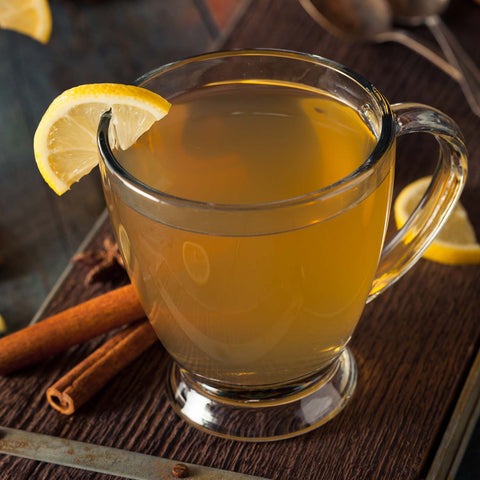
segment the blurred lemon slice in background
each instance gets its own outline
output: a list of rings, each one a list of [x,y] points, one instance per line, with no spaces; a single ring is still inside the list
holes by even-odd
[[[44,179],[55,192],[60,195],[69,189],[70,185],[88,173],[98,164],[99,158],[97,143],[97,129],[101,115],[111,109],[112,113],[111,123],[115,129],[116,139],[122,149],[128,148],[157,121],[164,117],[169,112],[170,104],[160,96],[148,90],[135,86],[116,84],[89,84],[75,87],[64,92],[52,102],[39,123],[34,138],[34,151],[37,164]]]
[[[477,241],[474,229],[463,206],[458,201],[450,216],[432,243],[424,253],[424,258],[444,264],[454,265],[480,263],[480,246]],[[394,214],[397,227],[401,228],[413,211],[422,197],[431,181],[431,177],[425,177],[414,182],[405,187],[400,193],[395,201],[394,208]]]
[[[16,31],[29,36],[43,43],[47,43],[50,37],[52,26],[52,21],[50,8],[47,0],[0,0],[0,27]]]

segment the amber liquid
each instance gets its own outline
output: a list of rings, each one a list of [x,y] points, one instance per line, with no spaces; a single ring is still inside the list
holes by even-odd
[[[195,233],[172,227],[146,217],[117,199],[107,195],[115,228],[132,280],[139,291],[148,316],[164,346],[179,364],[188,370],[211,381],[247,387],[278,384],[307,376],[324,368],[342,351],[361,315],[379,259],[390,201],[392,173],[362,201],[323,221],[311,220],[310,225],[286,232],[244,236],[212,235],[207,231]],[[138,179],[166,193],[198,201],[234,204],[245,204],[278,201],[318,190],[342,179],[362,164],[374,148],[377,140],[354,110],[326,95],[285,86],[237,84],[204,88],[175,98],[170,112],[126,152],[117,152],[121,163]]]

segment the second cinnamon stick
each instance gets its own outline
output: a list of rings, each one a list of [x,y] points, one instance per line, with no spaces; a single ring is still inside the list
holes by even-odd
[[[49,404],[57,410],[65,414],[71,414],[88,400],[125,367],[139,356],[157,340],[157,336],[149,323],[145,321],[131,326],[114,336],[84,360],[48,389],[46,394]]]

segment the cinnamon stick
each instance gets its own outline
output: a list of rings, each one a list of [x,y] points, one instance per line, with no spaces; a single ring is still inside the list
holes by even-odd
[[[24,367],[31,365],[44,359],[113,329],[140,319],[146,317],[133,286],[129,285],[99,296],[48,318],[38,323],[0,339],[0,375],[4,375]]]
[[[157,339],[155,332],[148,322],[144,321],[131,326],[127,328],[109,340],[49,388],[46,393],[49,404],[54,408],[64,414],[71,414],[93,396],[110,380],[154,343]]]

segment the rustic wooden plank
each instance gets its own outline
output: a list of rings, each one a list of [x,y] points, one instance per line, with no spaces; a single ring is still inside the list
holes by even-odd
[[[166,401],[164,386],[168,358],[161,349],[152,348],[72,417],[65,417],[46,406],[44,390],[62,374],[90,352],[101,340],[97,339],[37,366],[0,380],[0,418],[4,425],[232,470],[274,479],[306,478],[311,479],[417,479],[425,476],[479,345],[480,266],[448,267],[422,261],[391,289],[367,307],[351,343],[359,368],[359,382],[354,398],[344,411],[327,425],[307,435],[286,441],[266,444],[243,443],[219,439],[197,431],[176,417]],[[416,100],[434,104],[453,116],[463,129],[471,153],[470,174],[464,199],[476,228],[480,226],[480,183],[478,121],[469,111],[456,84],[417,56],[397,45],[351,46],[325,33],[308,17],[295,0],[257,0],[231,35],[228,47],[263,46],[310,51],[334,58],[366,75],[393,101]],[[9,457],[0,457],[0,469],[7,478],[111,478]],[[81,285],[85,272],[77,265],[45,313],[51,313],[112,287],[100,284],[85,290]],[[399,157],[410,157],[409,169],[401,159],[397,174],[398,188],[428,168],[430,143],[413,139],[403,143]],[[454,31],[470,28],[470,35],[463,34],[476,61],[480,61],[480,53],[472,41],[477,32],[470,25],[480,20],[480,8],[466,2],[458,7],[463,14],[455,16]],[[92,243],[93,248],[100,246],[102,237],[110,233],[108,223]]]

